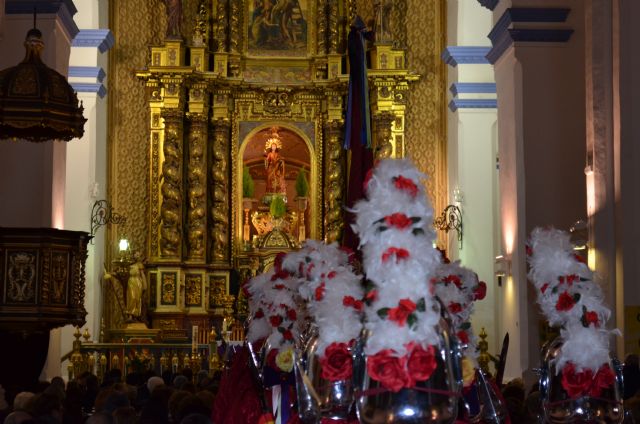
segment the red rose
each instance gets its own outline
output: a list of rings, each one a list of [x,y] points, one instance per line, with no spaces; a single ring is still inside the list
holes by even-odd
[[[337,381],[349,379],[352,374],[352,357],[350,352],[346,343],[342,343],[334,342],[326,348],[324,356],[319,360],[322,368],[322,378],[331,381]]]
[[[585,311],[583,317],[583,323],[585,327],[587,327],[591,324],[594,324],[595,328],[599,326],[599,321],[597,313],[594,311]]]
[[[273,327],[277,327],[281,324],[283,320],[281,316],[275,315],[274,316],[270,316],[270,322]]]
[[[608,364],[604,364],[597,372],[589,394],[594,397],[599,397],[602,390],[611,387],[615,382],[615,375],[613,371]]]
[[[290,309],[288,310],[287,311],[287,316],[290,321],[295,321],[297,317],[297,314],[295,310],[294,309]]]
[[[405,191],[413,197],[417,195],[418,188],[417,187],[413,180],[406,178],[400,175],[393,179],[395,187],[400,190]]]
[[[376,301],[378,298],[378,291],[375,289],[371,289],[365,296],[366,300],[370,301],[371,302]]]
[[[474,300],[481,300],[485,298],[486,296],[487,286],[485,282],[481,281],[479,281],[479,282],[475,289],[474,290]]]
[[[408,356],[407,365],[408,376],[410,380],[409,387],[413,387],[418,382],[424,381],[428,380],[437,366],[437,363],[435,357],[435,350],[433,346],[429,345],[426,350],[418,344],[414,344],[408,347],[412,348]]]
[[[317,301],[321,301],[323,299],[325,290],[325,284],[323,281],[315,290],[315,298]]]
[[[462,311],[462,306],[458,303],[451,302],[448,306],[449,311],[452,313],[458,313]]]
[[[285,288],[286,287],[282,284],[278,284],[274,285],[274,288],[278,290],[281,290]]]
[[[362,311],[364,306],[363,302],[359,300],[356,300],[353,306],[356,311]]]
[[[574,364],[570,362],[568,362],[563,369],[561,382],[562,386],[569,396],[574,399],[579,397],[588,392],[593,380],[593,372],[589,369],[584,370],[581,372],[576,372]]]
[[[254,314],[254,318],[256,319],[260,319],[264,317],[264,313],[261,308]]]
[[[549,283],[545,283],[540,289],[540,290],[543,295],[548,288],[549,287]]]
[[[385,349],[367,358],[367,370],[369,375],[372,379],[380,382],[384,387],[393,392],[397,392],[404,387],[409,386],[409,378],[404,369],[406,360],[404,357],[400,358],[393,356],[394,351],[390,349]]]
[[[398,307],[394,308],[390,308],[387,315],[388,319],[395,322],[400,326],[404,326],[406,322],[409,315],[416,309],[416,304],[408,298],[406,299],[401,299],[399,302]]]
[[[395,227],[399,229],[405,229],[413,224],[413,221],[403,213],[395,213],[384,218],[386,224],[390,227]]]
[[[558,300],[555,307],[557,311],[568,311],[572,309],[575,304],[574,298],[566,291],[564,291],[558,298]]]
[[[587,263],[586,259],[582,256],[577,254],[574,254],[574,257],[576,260],[577,261],[584,264],[588,264]]]
[[[329,279],[333,279],[337,275],[336,271],[332,271],[328,273],[327,278]]]
[[[452,283],[456,285],[456,287],[460,288],[461,286],[461,280],[459,276],[455,275],[449,275],[444,278],[444,280],[445,284],[449,284]]]
[[[291,331],[287,329],[283,332],[283,336],[284,340],[293,340],[293,335]]]
[[[463,330],[461,330],[456,333],[456,334],[459,341],[464,344],[468,344],[469,342],[469,338],[467,332]]]
[[[410,256],[409,252],[403,248],[389,247],[382,255],[382,262],[387,262],[391,257],[395,255],[396,259],[396,264],[401,260],[409,258]]]
[[[344,296],[343,299],[343,305],[348,307],[349,306],[353,306],[355,302],[355,298],[352,296]]]

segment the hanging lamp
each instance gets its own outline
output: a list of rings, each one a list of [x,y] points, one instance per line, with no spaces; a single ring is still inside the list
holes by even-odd
[[[77,95],[64,76],[45,65],[41,58],[41,53],[44,48],[42,34],[35,26],[35,12],[34,14],[34,28],[28,31],[24,44],[26,51],[25,59],[16,66],[0,71],[0,139],[25,140],[35,142],[51,140],[61,140],[68,141],[74,138],[79,138],[83,135],[85,119],[83,115],[83,106],[78,100]]]

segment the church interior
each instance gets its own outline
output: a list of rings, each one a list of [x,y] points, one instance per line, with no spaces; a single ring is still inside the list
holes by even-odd
[[[66,384],[94,374],[102,385],[119,369],[123,382],[128,375],[186,375],[221,379],[215,403],[223,402],[226,375],[240,362],[249,370],[247,340],[261,316],[254,282],[292,278],[294,271],[283,271],[298,252],[325,252],[321,246],[348,246],[356,259],[351,268],[366,280],[413,281],[412,270],[394,277],[374,269],[369,255],[408,226],[426,237],[415,263],[427,263],[432,258],[471,270],[473,313],[463,321],[472,341],[458,333],[451,338],[469,350],[475,381],[519,381],[527,389],[542,382],[539,369],[559,367],[563,360],[549,359],[554,340],[563,339],[568,353],[570,325],[557,316],[580,302],[581,331],[595,328],[619,386],[608,386],[615,400],[598,406],[611,423],[640,416],[640,393],[633,413],[622,412],[622,362],[640,355],[640,250],[634,244],[640,237],[640,123],[640,56],[638,52],[640,3],[627,0],[0,0],[0,344],[0,382],[10,406],[14,396],[60,376]],[[420,176],[407,208],[426,207],[405,223],[381,214],[374,243],[361,223],[361,211],[374,206],[384,170],[400,164]],[[451,422],[461,410],[421,400],[423,408],[433,407],[430,420],[414,421],[383,408],[369,387],[354,402],[360,422]],[[377,319],[392,319],[399,327],[432,307],[457,313],[425,285],[423,302],[396,303],[360,319],[371,332]],[[542,257],[544,237],[558,229],[571,260],[552,293],[566,289],[548,315],[544,302],[549,281],[541,277],[558,263]],[[327,422],[312,414],[305,418],[300,388],[309,386],[304,374],[290,400],[286,383],[269,388],[268,402],[292,409],[303,422]],[[377,301],[367,288],[348,305],[365,314]],[[381,384],[391,397],[422,385],[397,388],[375,380],[368,363],[365,384]],[[493,396],[491,422],[505,422],[503,397]],[[377,211],[404,206],[393,194],[381,198]],[[551,412],[552,398],[536,422],[562,422]],[[209,406],[214,422],[259,422],[230,420]],[[640,369],[623,386],[640,389]],[[363,348],[370,362],[375,331]],[[286,423],[289,416],[279,409],[272,422]],[[357,336],[347,350],[357,360]],[[399,268],[401,248],[384,253],[394,255]],[[311,390],[310,398],[320,403],[321,394]],[[278,324],[279,337],[291,335]],[[306,337],[301,329],[295,351]],[[587,279],[595,288],[580,288]]]

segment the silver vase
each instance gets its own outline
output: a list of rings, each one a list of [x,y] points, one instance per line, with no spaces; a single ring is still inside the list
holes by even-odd
[[[439,342],[436,348],[436,355],[437,367],[427,381],[418,382],[415,388],[404,388],[395,393],[385,389],[380,382],[372,379],[367,372],[367,358],[362,351],[365,343],[363,338],[356,346],[356,351],[354,357],[354,378],[356,386],[359,390],[356,394],[356,409],[360,422],[370,424],[395,423],[436,423],[443,424],[452,423],[456,418],[462,385],[461,362],[461,355],[456,342],[450,339],[447,323],[442,319],[439,328]]]
[[[604,389],[599,397],[582,396],[573,400],[562,387],[562,374],[557,372],[555,361],[562,348],[562,338],[557,338],[543,349],[543,363],[539,373],[539,382],[543,413],[545,422],[561,424],[577,422],[592,423],[621,423],[624,418],[624,414],[622,402],[622,380],[621,365],[615,358],[610,360],[609,365],[615,375],[615,382],[610,388]]]
[[[298,403],[298,413],[302,421],[306,424],[318,423],[322,418],[336,420],[345,420],[349,419],[353,401],[353,384],[351,380],[331,381],[322,378],[322,368],[317,354],[318,340],[317,332],[309,338],[303,349],[297,349],[294,365]]]

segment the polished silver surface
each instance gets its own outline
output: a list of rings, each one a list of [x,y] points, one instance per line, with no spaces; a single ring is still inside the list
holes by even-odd
[[[440,339],[436,355],[437,367],[428,380],[417,383],[416,388],[404,388],[395,393],[385,390],[379,382],[371,379],[366,370],[366,358],[362,351],[364,344],[362,339],[355,349],[354,372],[359,391],[356,395],[356,404],[358,417],[361,423],[373,424],[392,423],[404,423],[408,424],[427,423],[451,423],[456,419],[462,384],[461,375],[461,356],[456,342],[450,339],[447,324],[442,319],[439,328]]]
[[[506,422],[506,419],[508,415],[507,409],[496,392],[495,388],[489,382],[483,371],[477,368],[476,373],[476,381],[479,410],[477,414],[469,417],[469,423],[491,423],[498,424]]]
[[[622,402],[622,376],[620,364],[616,359],[611,359],[609,365],[615,374],[615,382],[611,388],[603,390],[599,397],[582,396],[576,399],[571,399],[562,386],[562,374],[557,372],[555,365],[555,360],[562,348],[562,339],[558,338],[543,349],[543,363],[539,373],[540,392],[545,423],[561,424],[578,422],[585,423],[621,423],[624,418],[624,414]]]

